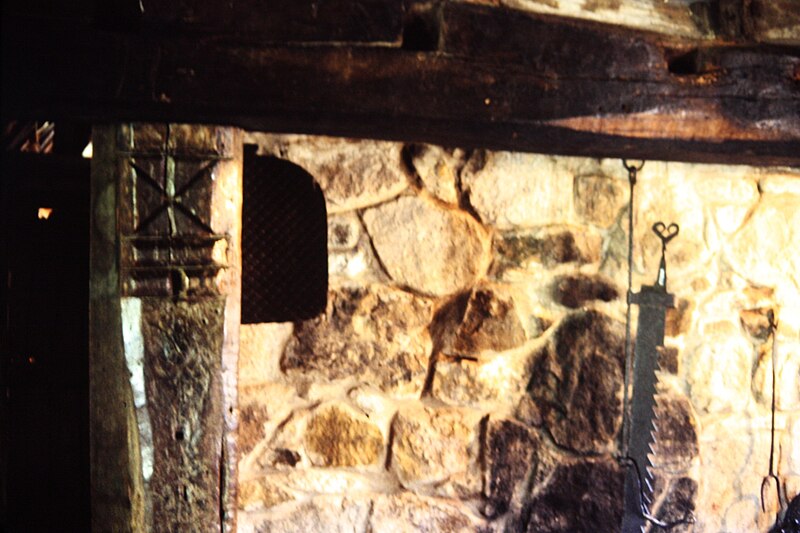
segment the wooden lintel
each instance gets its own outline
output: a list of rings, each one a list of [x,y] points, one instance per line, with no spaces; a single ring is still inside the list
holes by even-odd
[[[503,40],[497,33],[506,25],[512,33],[542,26],[534,17],[504,14],[495,20],[490,12],[472,6],[446,9],[437,50],[412,51],[390,46],[244,44],[215,36],[176,36],[157,33],[51,27],[35,33],[23,24],[9,25],[3,37],[3,115],[20,117],[77,118],[96,121],[137,120],[230,124],[256,130],[337,135],[560,154],[767,165],[800,165],[800,49],[695,45],[608,26],[566,22],[523,47],[520,39]],[[489,19],[498,22],[484,40],[458,38],[472,25],[490,26]],[[546,51],[572,48],[581,60],[570,63],[568,54]]]

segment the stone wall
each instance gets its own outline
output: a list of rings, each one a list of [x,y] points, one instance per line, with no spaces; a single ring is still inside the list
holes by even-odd
[[[626,275],[627,175],[618,160],[599,160],[310,137],[250,134],[262,153],[286,158],[312,173],[325,191],[328,210],[330,290],[326,314],[301,323],[247,325],[241,327],[239,441],[239,531],[440,531],[615,531],[620,523],[623,473],[614,459],[621,422]],[[646,162],[635,193],[634,288],[653,282],[660,256],[659,240],[648,229],[657,220],[680,223],[682,233],[668,246],[669,290],[677,295],[677,309],[668,316],[666,349],[661,360],[656,515],[672,520],[694,509],[697,524],[675,530],[702,532],[766,531],[775,519],[775,496],[760,511],[759,492],[769,459],[771,341],[767,339],[766,312],[772,308],[778,317],[777,367],[779,471],[792,498],[800,489],[800,173],[783,170]]]

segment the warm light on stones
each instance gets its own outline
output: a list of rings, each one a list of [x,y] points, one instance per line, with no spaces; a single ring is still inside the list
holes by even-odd
[[[348,275],[352,277],[356,277],[366,270],[367,266],[364,256],[361,254],[356,254],[347,264],[346,271]]]
[[[239,392],[246,416],[239,432],[245,441],[238,479],[260,489],[240,502],[239,526],[251,530],[297,530],[314,533],[343,529],[400,530],[461,531],[495,530],[524,531],[583,531],[589,523],[599,531],[618,531],[623,496],[622,477],[617,461],[625,341],[628,181],[620,160],[565,157],[289,136],[255,138],[263,148],[306,168],[319,181],[328,201],[329,297],[324,315],[292,324],[242,327]],[[773,344],[767,332],[766,310],[776,313],[776,467],[791,499],[800,490],[800,390],[800,173],[795,171],[649,161],[638,176],[634,208],[634,291],[653,283],[661,256],[660,243],[650,229],[657,220],[679,223],[682,232],[667,250],[668,291],[675,294],[676,309],[667,316],[666,346],[659,362],[654,469],[657,489],[652,514],[669,520],[694,512],[694,533],[770,530],[776,510],[760,511],[760,483],[769,470]],[[399,169],[419,177],[411,188]]]
[[[52,208],[44,207],[39,207],[38,209],[37,218],[41,220],[45,220],[49,219],[53,211],[53,209]]]
[[[91,159],[93,156],[93,146],[91,141],[90,141],[83,150],[81,156],[84,158]]]

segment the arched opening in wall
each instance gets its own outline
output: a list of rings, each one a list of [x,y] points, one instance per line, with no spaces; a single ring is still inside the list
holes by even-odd
[[[299,166],[280,158],[258,156],[254,146],[246,146],[244,159],[242,226],[242,324],[295,321],[310,318],[324,311],[326,305],[328,277],[327,262],[327,217],[324,196],[319,186],[311,175]]]

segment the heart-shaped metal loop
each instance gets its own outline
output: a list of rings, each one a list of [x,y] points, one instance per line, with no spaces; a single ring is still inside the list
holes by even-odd
[[[674,223],[667,225],[660,221],[655,223],[652,227],[652,229],[656,235],[660,238],[664,246],[679,233],[679,228],[678,224]]]

